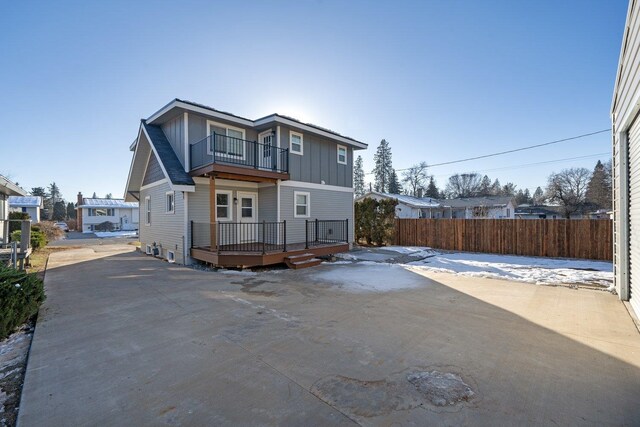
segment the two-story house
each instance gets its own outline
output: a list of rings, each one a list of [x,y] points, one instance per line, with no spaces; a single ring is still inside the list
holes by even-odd
[[[92,198],[83,197],[82,193],[78,193],[76,208],[76,224],[77,230],[86,233],[90,233],[101,230],[101,224],[110,223],[108,228],[112,231],[129,231],[138,230],[139,226],[139,204],[136,202],[126,202],[122,199]]]
[[[368,145],[330,130],[276,114],[252,120],[183,100],[175,99],[141,123],[137,137],[130,148],[134,153],[126,189],[126,201],[139,201],[141,210],[140,237],[142,247],[147,253],[178,263],[189,263],[194,259],[219,266],[255,266],[285,262],[294,268],[316,264],[315,256],[331,254],[347,250],[353,237],[353,150],[365,149]]]

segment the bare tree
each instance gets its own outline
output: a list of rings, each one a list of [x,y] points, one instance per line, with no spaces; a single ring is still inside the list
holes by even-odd
[[[419,190],[424,190],[427,185],[427,181],[430,179],[427,173],[427,162],[421,162],[412,166],[403,173],[403,179],[402,181],[405,185],[406,190],[407,194],[415,197],[419,197]]]
[[[581,210],[585,204],[585,197],[591,173],[587,168],[572,168],[565,169],[558,173],[553,173],[548,177],[547,194],[547,198],[551,201],[559,202],[562,207],[565,218],[569,219],[571,215]]]
[[[445,190],[448,197],[455,198],[475,197],[479,193],[481,186],[481,178],[479,174],[475,173],[466,173],[462,174],[456,174],[450,177]]]

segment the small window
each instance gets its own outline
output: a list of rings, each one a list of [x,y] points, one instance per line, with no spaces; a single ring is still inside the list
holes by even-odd
[[[231,209],[231,205],[232,193],[229,191],[216,191],[216,216],[217,220],[231,220],[232,214]]]
[[[175,193],[172,191],[166,193],[166,213],[174,213],[175,211]]]
[[[338,145],[337,148],[337,163],[342,164],[346,165],[347,163],[347,150],[345,146]]]
[[[290,152],[295,154],[302,155],[303,155],[303,135],[300,133],[295,132],[291,131],[290,134]]]
[[[294,192],[294,217],[298,218],[305,217],[309,217],[310,215],[309,203],[310,199],[310,194],[307,192]]]
[[[145,197],[145,203],[146,221],[146,225],[151,225],[151,207],[150,196],[146,196],[148,197]]]
[[[146,253],[147,255],[151,255],[152,253],[151,245],[146,245]]]
[[[175,255],[173,251],[167,251],[167,261],[170,263],[174,263],[175,261]]]

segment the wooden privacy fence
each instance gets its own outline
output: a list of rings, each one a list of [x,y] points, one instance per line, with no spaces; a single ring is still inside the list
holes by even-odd
[[[595,220],[590,219],[574,220],[559,219],[553,220],[501,219],[397,219],[395,229],[395,245],[426,246],[437,249],[475,252],[534,256],[575,258],[605,260],[611,261],[613,257],[613,230],[612,221],[603,219]]]

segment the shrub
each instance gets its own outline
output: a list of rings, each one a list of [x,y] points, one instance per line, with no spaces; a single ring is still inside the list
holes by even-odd
[[[68,226],[69,230],[76,230],[77,228],[77,221],[74,219],[70,219],[66,221],[66,222]],[[82,230],[77,230],[80,231]]]
[[[59,239],[66,234],[65,232],[55,225],[55,223],[51,221],[42,221],[32,226],[32,230],[36,230],[40,231],[44,234],[47,241],[54,241]]]
[[[355,203],[355,229],[356,241],[360,241],[364,240],[368,244],[384,245],[392,243],[395,220],[395,209],[397,205],[397,201],[392,199],[386,199],[378,201],[371,198],[366,198],[361,201]]]
[[[18,212],[14,211],[9,213],[9,220],[29,220],[30,218],[29,214],[25,212]],[[10,221],[9,224],[9,233],[11,233],[17,230],[21,230],[21,223],[18,221]]]
[[[44,233],[38,230],[38,228],[34,226],[31,230],[30,245],[33,250],[37,250],[45,246],[48,242]],[[17,240],[17,242],[21,241],[21,231],[18,230],[11,233],[10,238],[12,242]]]
[[[45,299],[43,283],[34,273],[29,274],[23,271],[19,271],[12,268],[0,265],[0,341],[9,335],[19,326],[26,322],[29,318],[37,313],[39,307]]]
[[[106,221],[101,223],[94,226],[94,230],[100,232],[109,232],[114,230],[114,224],[108,221]]]

